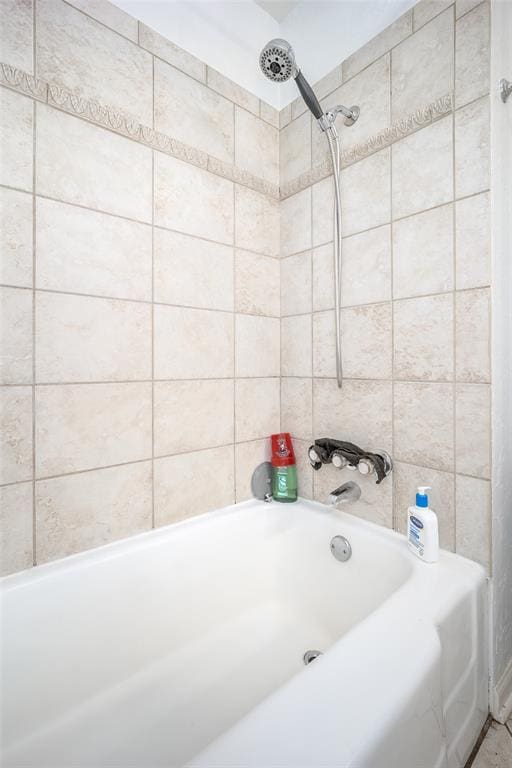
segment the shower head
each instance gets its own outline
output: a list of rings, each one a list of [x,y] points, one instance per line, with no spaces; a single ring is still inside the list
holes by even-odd
[[[264,75],[271,80],[275,82],[284,82],[296,75],[297,71],[294,52],[291,46],[286,40],[278,39],[272,39],[265,45],[260,54],[260,67]]]
[[[313,90],[296,64],[293,48],[286,40],[274,39],[267,43],[261,51],[259,60],[261,69],[264,75],[274,82],[282,83],[293,77],[306,104],[318,121],[323,115],[323,111]]]

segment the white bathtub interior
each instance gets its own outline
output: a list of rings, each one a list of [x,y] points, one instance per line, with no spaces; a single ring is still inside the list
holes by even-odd
[[[2,733],[5,766],[68,766],[108,766],[183,765],[290,680],[313,680],[313,668],[327,662],[330,652],[306,669],[302,659],[306,649],[335,649],[370,617],[410,584],[417,568],[400,536],[313,503],[282,505],[251,502],[111,545],[5,579],[2,591]],[[463,599],[459,577],[454,580],[456,599],[449,622],[441,628],[443,678],[459,680],[478,661],[470,653],[476,654],[474,585],[481,582],[479,567],[448,554],[444,556],[470,573],[473,587]],[[353,547],[353,556],[347,564],[336,561],[328,549],[331,536],[345,532]],[[440,605],[449,605],[445,573],[439,570]],[[459,648],[460,632],[471,638],[469,657]],[[391,623],[386,631],[392,638],[402,630]],[[343,669],[337,669],[343,703]],[[475,685],[474,674],[468,677],[470,687]],[[307,687],[298,695],[308,697]]]

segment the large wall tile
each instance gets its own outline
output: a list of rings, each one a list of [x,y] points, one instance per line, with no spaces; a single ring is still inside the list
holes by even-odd
[[[275,258],[236,249],[235,258],[235,307],[237,312],[279,317],[280,313],[280,262]]]
[[[491,397],[490,386],[486,384],[457,384],[456,389],[456,470],[460,473],[486,478],[490,478],[491,444]]]
[[[236,377],[267,377],[280,376],[280,319],[237,314],[235,325],[235,357],[236,363],[235,367]]]
[[[32,387],[0,387],[0,483],[12,483],[31,479],[33,466],[32,457],[33,444],[32,439]]]
[[[453,0],[420,0],[413,8],[413,23],[414,31],[416,31],[451,5],[454,5]]]
[[[477,382],[485,382],[490,381],[491,366],[490,357],[490,298],[489,289],[478,289],[480,290],[456,292],[456,376],[458,381]]]
[[[311,441],[313,436],[312,413],[312,378],[293,378],[281,377],[281,430],[289,432],[295,438]]]
[[[32,382],[33,378],[33,343],[32,339],[33,331],[33,298],[31,290],[1,287],[0,292],[0,384],[27,384]]]
[[[489,19],[489,7],[487,3],[482,3],[472,12],[457,20],[456,27],[456,61],[455,84],[455,99],[457,108],[489,93],[490,67],[490,57],[489,44],[490,40]]]
[[[232,247],[161,229],[154,229],[154,299],[158,302],[208,309],[233,310],[233,251]]]
[[[270,460],[270,441],[268,438],[259,440],[235,444],[236,485],[236,503],[254,498],[251,488],[251,481],[252,475],[257,466],[262,463]]]
[[[491,489],[489,481],[456,475],[456,553],[478,562],[487,569],[490,569],[491,547]]]
[[[328,243],[316,248],[312,252],[312,304],[313,311],[319,311],[333,308],[335,300],[334,266],[333,261],[333,243]]]
[[[311,120],[309,111],[290,123],[280,132],[279,143],[280,183],[283,185],[293,180],[311,168]]]
[[[454,63],[454,15],[453,7],[448,9],[398,45],[392,52],[392,120],[395,121],[410,114],[441,97],[453,91]]]
[[[32,279],[33,249],[32,224],[32,198],[30,194],[0,187],[0,283],[22,287],[32,287]]]
[[[36,482],[36,557],[38,564],[66,556],[149,530],[152,524],[152,476],[151,461],[96,470]]]
[[[162,61],[156,58],[154,72],[155,128],[165,134],[227,162],[232,163],[234,159],[234,105],[201,83]]]
[[[36,10],[37,35],[36,42],[37,76],[64,87],[85,98],[93,99],[133,116],[146,125],[152,126],[152,57],[133,42],[124,38],[60,0],[38,0]]]
[[[251,112],[255,115],[259,115],[259,101],[257,97],[230,79],[226,77],[219,72],[208,66],[207,69],[207,82],[209,87],[222,95],[239,106]]]
[[[391,298],[391,229],[389,225],[343,239],[342,246],[341,296],[343,305],[354,305],[386,301]]]
[[[334,191],[333,178],[330,176],[312,186],[312,245],[317,246],[332,241],[334,236]]]
[[[400,218],[450,201],[453,197],[453,158],[452,117],[448,116],[394,144],[392,148],[392,162],[393,184],[392,198],[393,218]]]
[[[151,221],[151,189],[152,169],[151,150],[133,141],[42,104],[37,104],[37,135],[36,190],[39,194],[143,221]]]
[[[180,70],[202,82],[206,82],[206,65],[197,58],[141,22],[139,22],[139,45]]]
[[[362,143],[389,126],[390,120],[390,58],[388,53],[376,61],[339,88],[322,102],[322,106],[327,109],[339,104],[343,104],[347,106],[359,105],[362,118],[349,127],[344,127],[340,116],[338,124],[341,128],[341,140],[343,151],[348,150],[358,144]],[[321,142],[324,149],[327,145],[327,138],[317,130],[313,132],[317,140]]]
[[[312,277],[311,254],[309,251],[288,257],[281,260],[281,316],[300,314],[310,312],[312,308],[312,296],[311,281]]]
[[[342,356],[343,376],[347,378],[388,379],[392,377],[392,317],[391,302],[383,304],[378,304],[367,306],[358,306],[341,309]],[[334,348],[331,355],[334,357]]]
[[[394,389],[394,453],[397,460],[452,472],[454,464],[454,455],[453,422],[454,404],[453,385],[446,383],[430,383],[396,382]]]
[[[472,197],[457,201],[456,206],[456,288],[461,289],[473,288],[490,285],[491,277],[491,247],[490,196],[489,192]]]
[[[331,492],[343,483],[354,479],[354,474],[356,474],[356,482],[361,488],[361,497],[356,501],[352,501],[346,509],[349,513],[371,522],[391,528],[393,520],[392,487],[392,478],[385,479],[381,484],[376,484],[376,475],[363,476],[349,470],[340,470],[328,464],[313,474],[314,490],[314,500],[324,504],[328,504],[328,498]]]
[[[138,41],[138,23],[137,19],[119,8],[108,0],[66,0],[69,4],[91,16],[98,21],[127,38],[136,42]]]
[[[450,204],[397,221],[393,225],[393,298],[402,298],[448,291],[454,288],[453,261],[453,208]]]
[[[228,446],[157,459],[154,464],[155,500],[155,526],[163,526],[202,513],[221,508],[234,502],[234,463],[233,446]],[[201,488],[208,492],[190,492],[197,487],[198,477],[201,481]]]
[[[33,186],[33,100],[4,88],[0,88],[0,152],[1,156],[0,171],[0,183],[25,190],[31,191]]]
[[[456,0],[455,4],[456,8],[456,15],[457,19],[464,15],[470,11],[476,6],[480,4],[483,0]]]
[[[333,310],[318,312],[312,316],[312,373],[314,377],[336,377],[336,351],[335,328],[335,314]],[[300,337],[294,333],[293,328],[290,333],[292,341],[299,345]],[[295,350],[294,358],[299,358],[299,353]],[[292,370],[290,375],[298,375]],[[310,375],[305,372],[300,375]]]
[[[277,130],[264,121],[243,109],[235,106],[235,163],[238,168],[245,170],[257,177],[262,178],[274,184],[279,185],[279,135]]]
[[[2,61],[8,63],[12,66],[23,70],[31,74],[34,74],[33,51],[33,4],[34,0],[2,0],[2,33],[1,37]]]
[[[236,230],[235,243],[237,247],[274,257],[279,256],[279,247],[280,209],[279,202],[267,196],[240,185],[235,185],[235,226]]]
[[[33,488],[31,482],[0,487],[0,575],[2,576],[31,567],[33,562]]]
[[[490,131],[489,98],[484,98],[458,110],[455,114],[455,174],[456,194],[457,198],[463,197],[487,190],[490,185]]]
[[[411,34],[412,32],[413,15],[412,10],[408,10],[390,25],[351,55],[342,63],[343,79],[345,81],[351,77],[394,47]]]
[[[308,188],[282,201],[281,206],[281,256],[285,256],[300,252],[307,250],[311,247],[311,188]]]
[[[300,315],[291,317],[286,317],[281,320],[281,375],[286,376],[293,376],[306,377],[311,376],[312,370],[312,315]]]
[[[43,292],[36,293],[36,382],[41,383],[142,380],[151,378],[151,308],[149,304]]]
[[[354,442],[364,449],[372,450],[383,449],[391,451],[392,394],[391,382],[344,380],[343,386],[340,390],[335,379],[316,379],[313,383],[313,411],[314,415],[313,434]]]
[[[78,207],[37,197],[36,212],[36,238],[37,242],[36,281],[37,288],[137,300],[151,300],[152,290],[152,235],[150,226]]]
[[[235,383],[235,437],[237,442],[242,442],[262,438],[279,431],[280,425],[280,378],[238,379]]]
[[[52,385],[36,387],[36,474],[38,478],[134,461],[151,457],[151,383],[110,383],[103,384]]]
[[[390,149],[386,148],[350,166],[343,171],[341,180],[342,206],[343,211],[342,228],[343,235],[346,236],[384,224],[390,221],[391,214],[389,197],[390,181]]]
[[[397,379],[412,379],[446,381],[453,380],[454,374],[453,343],[453,293],[418,298],[401,300],[393,302],[394,322],[394,374]]]
[[[158,152],[155,155],[155,224],[189,234],[228,244],[233,244],[233,182],[197,167]]]
[[[277,109],[263,101],[260,101],[260,117],[275,128],[279,129],[279,112]]]
[[[233,376],[233,313],[164,306],[154,306],[154,375],[156,379],[179,379],[224,378]]]
[[[234,439],[234,397],[233,380],[229,379],[212,380],[156,382],[154,386],[154,433],[155,455],[160,456],[213,447],[232,443]]]
[[[435,511],[438,518],[440,546],[453,552],[455,548],[455,479],[453,473],[445,472],[430,468],[396,461],[394,465],[392,474],[394,485],[394,528],[403,534],[407,534],[407,511],[409,507],[415,504],[415,498],[418,485],[429,485],[431,489],[429,493],[429,505]]]

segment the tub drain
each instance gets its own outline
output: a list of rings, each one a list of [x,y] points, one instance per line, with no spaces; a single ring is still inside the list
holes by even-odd
[[[309,650],[304,653],[303,660],[305,665],[307,666],[317,658],[322,655],[322,652],[318,650]]]

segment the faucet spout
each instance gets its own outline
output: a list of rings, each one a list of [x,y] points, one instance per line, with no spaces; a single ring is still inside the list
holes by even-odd
[[[328,498],[329,503],[334,506],[343,503],[347,503],[351,501],[355,501],[359,499],[361,495],[361,489],[359,485],[353,481],[349,481],[340,486],[331,493]]]

